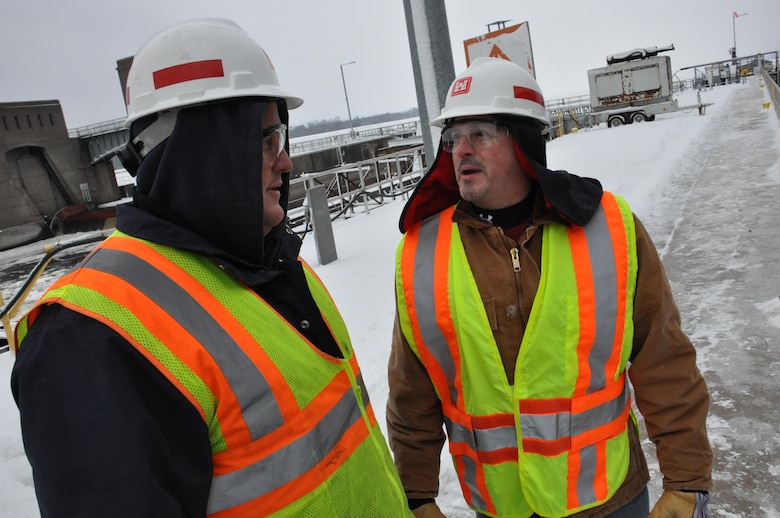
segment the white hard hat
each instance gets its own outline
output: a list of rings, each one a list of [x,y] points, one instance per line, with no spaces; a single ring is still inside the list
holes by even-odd
[[[284,99],[288,109],[294,109],[303,103],[302,99],[291,95],[281,89],[276,72],[267,54],[246,32],[233,21],[224,19],[199,19],[179,23],[165,29],[148,40],[135,55],[127,78],[126,99],[128,114],[126,125],[149,114],[217,100],[241,97],[266,97]]]
[[[530,73],[520,66],[505,59],[481,57],[474,60],[469,67],[456,77],[450,88],[441,114],[430,123],[435,126],[443,127],[449,119],[464,117],[486,115],[506,115],[536,119],[544,125],[543,133],[547,133],[551,127],[540,87]]]

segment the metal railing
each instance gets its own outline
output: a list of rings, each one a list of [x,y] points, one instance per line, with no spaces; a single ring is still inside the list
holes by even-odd
[[[355,213],[356,206],[362,206],[364,212],[369,213],[372,207],[401,197],[405,199],[425,173],[424,164],[424,146],[416,146],[370,159],[344,165],[327,171],[306,173],[291,181],[291,188],[302,183],[304,193],[316,185],[324,185],[332,220]],[[309,231],[309,221],[308,206],[305,197],[290,199],[288,214],[291,226],[297,233],[305,233]]]
[[[556,112],[559,111],[567,111],[573,108],[577,108],[590,105],[590,96],[586,94],[585,95],[573,96],[564,98],[548,100],[545,104],[548,111]]]
[[[121,131],[126,129],[124,123],[127,118],[119,118],[111,120],[81,127],[67,129],[70,138],[86,138]]]

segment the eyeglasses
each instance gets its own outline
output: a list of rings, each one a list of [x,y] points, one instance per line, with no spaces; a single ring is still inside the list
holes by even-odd
[[[451,153],[458,148],[463,137],[465,136],[470,146],[476,150],[493,146],[499,141],[509,136],[509,130],[495,122],[489,121],[476,121],[472,122],[462,123],[445,129],[441,136],[444,150]]]
[[[268,128],[262,131],[262,145],[263,159],[273,166],[284,148],[287,134],[287,126],[282,123]]]

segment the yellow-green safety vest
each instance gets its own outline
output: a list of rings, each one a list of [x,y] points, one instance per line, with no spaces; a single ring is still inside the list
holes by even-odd
[[[631,351],[633,334],[633,302],[637,273],[636,242],[633,215],[625,200],[605,192],[598,212],[587,225],[568,228],[559,224],[544,224],[540,282],[515,367],[514,385],[509,385],[479,290],[468,262],[457,225],[451,221],[455,206],[422,222],[405,235],[397,250],[396,288],[400,323],[404,336],[428,372],[442,404],[449,446],[466,501],[479,513],[500,517],[565,516],[603,504],[612,497],[625,478],[629,463],[628,426],[632,426],[631,397],[625,369]]]
[[[57,281],[19,322],[16,333],[19,348],[43,305],[58,304],[96,319],[120,334],[165,375],[199,411],[209,429],[214,470],[207,512],[210,517],[284,516],[411,516],[388,446],[376,421],[345,324],[323,284],[304,262],[304,270],[311,293],[342,351],[343,359],[331,357],[313,345],[253,291],[229,275],[209,258],[135,238],[116,231],[90,254],[77,269]]]

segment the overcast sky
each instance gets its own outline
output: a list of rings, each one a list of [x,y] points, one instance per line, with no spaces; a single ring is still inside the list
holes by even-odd
[[[0,102],[59,99],[69,128],[126,116],[115,60],[132,55],[149,36],[175,22],[189,18],[220,17],[235,19],[268,53],[276,66],[283,88],[305,99],[304,105],[291,114],[292,125],[328,118],[348,119],[340,63],[356,62],[343,68],[353,118],[416,107],[416,93],[402,0],[222,0],[135,0],[129,3],[100,0],[0,0]],[[488,23],[509,19],[507,26],[529,22],[537,78],[547,99],[587,94],[587,69],[606,65],[606,56],[641,47],[675,45],[675,50],[668,53],[675,69],[726,59],[734,38],[732,12],[749,13],[736,19],[736,42],[739,56],[780,50],[780,0],[660,0],[637,3],[620,0],[559,0],[547,2],[521,2],[517,0],[445,0],[456,74],[466,66],[462,41],[488,32]]]

